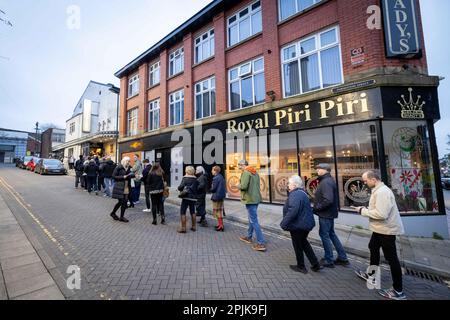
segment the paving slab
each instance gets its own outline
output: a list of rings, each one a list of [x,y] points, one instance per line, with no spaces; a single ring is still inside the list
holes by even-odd
[[[25,294],[29,294],[35,291],[49,287],[54,285],[54,281],[47,271],[36,276],[27,278],[12,282],[5,282],[8,289],[8,294],[10,298],[14,298]]]
[[[30,293],[13,298],[12,300],[65,300],[65,299],[58,287],[56,285],[52,285],[52,286],[41,289]]]
[[[4,279],[7,284],[18,281],[34,277],[42,274],[47,273],[47,270],[41,261],[35,263],[23,266],[18,267],[4,271]]]

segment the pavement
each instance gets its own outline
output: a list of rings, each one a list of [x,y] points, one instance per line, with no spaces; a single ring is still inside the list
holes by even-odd
[[[277,299],[298,300],[302,299],[375,300],[384,299],[374,290],[369,290],[365,282],[358,279],[354,273],[354,269],[366,269],[367,259],[353,254],[349,255],[351,266],[324,270],[318,273],[298,274],[288,267],[296,262],[290,237],[265,229],[268,250],[263,253],[257,252],[237,238],[246,233],[246,225],[227,218],[225,232],[215,232],[214,227],[215,221],[208,216],[209,227],[182,235],[176,232],[179,222],[179,207],[166,202],[167,225],[153,226],[151,215],[141,212],[144,207],[142,201],[133,209],[127,209],[126,216],[131,221],[127,224],[114,221],[108,215],[117,201],[74,188],[74,178],[69,176],[41,176],[12,167],[0,167],[0,195],[35,248],[43,249],[38,253],[44,265],[65,298],[72,300],[126,300],[130,299],[185,300],[268,300]],[[450,291],[447,284],[404,274],[404,290],[409,299],[441,299],[450,300]],[[81,289],[71,289],[67,288],[67,267],[77,265],[81,272]],[[382,287],[389,287],[391,282],[390,275],[387,267],[382,265]],[[314,245],[314,250],[319,258],[323,255],[322,247]]]

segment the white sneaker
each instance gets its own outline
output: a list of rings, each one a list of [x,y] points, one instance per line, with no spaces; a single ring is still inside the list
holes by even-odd
[[[143,209],[143,212],[151,212],[151,209]]]

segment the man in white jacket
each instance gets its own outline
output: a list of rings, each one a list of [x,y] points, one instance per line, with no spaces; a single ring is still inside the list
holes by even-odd
[[[393,288],[379,291],[380,295],[387,298],[397,300],[405,300],[407,296],[403,293],[402,282],[402,269],[397,255],[396,244],[396,236],[405,233],[393,192],[382,182],[379,175],[372,171],[367,171],[362,176],[364,183],[373,190],[370,199],[368,208],[364,207],[359,207],[355,208],[361,215],[369,218],[369,228],[373,233],[369,243],[370,255],[370,266],[378,266],[380,262],[380,247],[385,257],[389,264],[393,281]],[[357,275],[364,280],[368,280],[371,275],[361,271],[356,271]]]

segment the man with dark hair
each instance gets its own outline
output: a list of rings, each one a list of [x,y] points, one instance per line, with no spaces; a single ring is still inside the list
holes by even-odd
[[[361,176],[364,182],[372,191],[368,208],[364,207],[358,207],[354,209],[361,215],[369,218],[369,228],[373,233],[369,243],[370,255],[370,266],[379,266],[380,260],[380,248],[382,249],[385,257],[389,264],[393,281],[393,288],[385,290],[380,290],[379,294],[386,298],[397,300],[406,300],[406,296],[403,292],[402,275],[401,266],[397,255],[396,244],[396,236],[404,233],[404,229],[396,202],[394,194],[381,180],[378,174],[373,171],[367,171]],[[367,281],[374,275],[360,271],[356,271],[357,275]]]
[[[84,170],[84,164],[83,155],[80,155],[78,160],[75,163],[74,167],[76,175],[75,178],[75,188],[78,188],[78,186],[82,177]],[[81,183],[81,186],[84,187],[84,185],[85,184]]]
[[[331,171],[331,166],[325,162],[316,166],[316,169],[318,174],[319,184],[314,197],[314,206],[313,211],[319,218],[319,233],[324,247],[325,255],[321,262],[323,266],[330,268],[334,268],[335,264],[342,265],[349,265],[346,253],[341,243],[334,230],[334,221],[338,216],[338,199],[336,183],[330,173]],[[333,261],[333,244],[337,252],[337,259]]]

